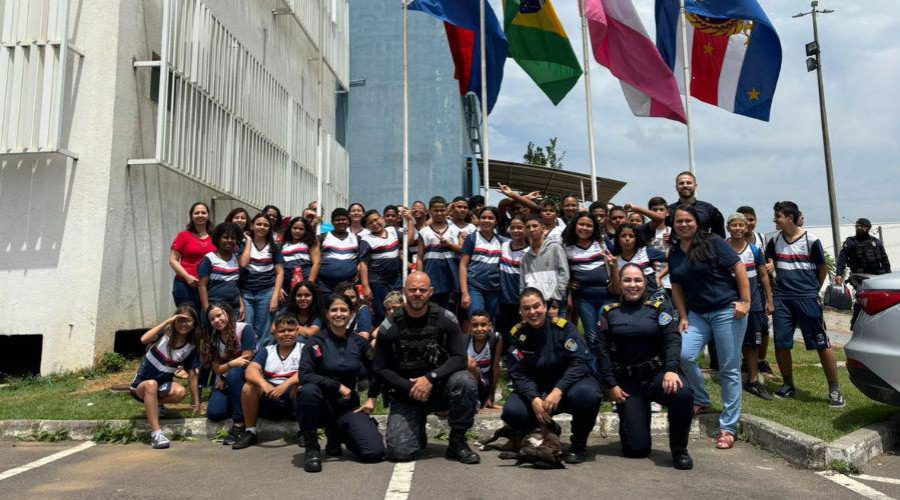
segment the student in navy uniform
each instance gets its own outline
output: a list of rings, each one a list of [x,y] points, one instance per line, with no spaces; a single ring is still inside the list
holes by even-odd
[[[363,204],[356,202],[350,204],[347,210],[349,221],[349,231],[358,238],[360,238],[370,232],[365,226],[363,218],[366,210]]]
[[[613,254],[617,256],[617,264],[620,269],[626,264],[631,263],[638,265],[645,274],[648,293],[654,299],[663,298],[668,299],[661,287],[656,272],[656,268],[666,261],[666,255],[662,252],[647,245],[645,234],[639,227],[629,223],[622,223],[616,231],[615,243]]]
[[[273,241],[280,246],[285,236],[284,219],[279,208],[273,205],[266,205],[261,212],[269,222]]]
[[[674,212],[681,205],[691,206],[697,213],[698,226],[700,231],[715,234],[724,239],[726,236],[723,215],[716,207],[709,203],[696,199],[695,195],[698,185],[695,175],[687,170],[676,175],[676,189],[680,199],[669,206],[669,215],[666,224],[674,228]]]
[[[469,209],[468,200],[462,196],[456,196],[452,201],[449,207],[450,224],[456,227],[459,231],[461,240],[477,230],[476,226],[469,221]]]
[[[794,383],[791,351],[794,341],[794,330],[799,327],[802,333],[806,350],[817,350],[829,387],[828,404],[833,408],[844,408],[845,402],[839,387],[836,361],[825,329],[823,308],[819,299],[819,291],[828,277],[824,251],[821,241],[798,225],[801,214],[797,205],[789,201],[776,203],[774,210],[774,221],[780,233],[767,244],[766,257],[775,267],[777,275],[774,290],[774,300],[773,329],[777,361],[785,384],[774,394],[780,398],[793,398],[797,392]]]
[[[139,402],[143,403],[147,419],[151,432],[151,446],[155,449],[169,448],[170,442],[162,433],[159,421],[159,413],[161,405],[180,403],[187,394],[182,385],[172,382],[175,373],[180,365],[188,372],[194,414],[200,413],[201,404],[197,373],[198,360],[197,347],[200,341],[199,322],[196,311],[188,305],[177,307],[174,315],[142,335],[140,339],[142,344],[151,344],[129,389],[131,396]]]
[[[522,258],[529,246],[525,236],[525,226],[526,216],[516,213],[508,223],[507,230],[510,239],[502,243],[500,265],[500,297],[499,314],[495,321],[497,329],[504,336],[518,321],[518,296],[520,292],[520,266]]]
[[[595,348],[597,340],[597,320],[600,309],[606,304],[615,300],[614,292],[609,289],[609,284],[614,283],[618,270],[615,258],[606,248],[601,231],[594,218],[586,212],[580,212],[562,235],[571,278],[569,284],[575,308],[581,321],[587,343],[591,350]]]
[[[506,424],[524,433],[529,432],[539,424],[551,423],[553,415],[562,412],[569,413],[573,416],[571,444],[563,460],[571,464],[583,463],[587,458],[587,438],[596,421],[601,401],[600,388],[589,367],[590,356],[588,349],[574,325],[561,318],[556,319],[548,318],[546,302],[540,291],[534,288],[525,288],[520,297],[520,313],[523,321],[510,332],[507,362],[510,380],[514,390],[505,403],[501,417]]]
[[[331,232],[319,235],[321,254],[321,264],[316,281],[324,298],[330,296],[335,286],[339,283],[346,281],[355,282],[358,275],[358,256],[359,246],[357,236],[348,230],[350,220],[348,211],[343,208],[335,208],[331,214],[331,222],[334,228]]]
[[[239,229],[237,240],[237,247],[234,253],[235,253],[239,256],[243,253],[244,245],[244,234],[251,233],[250,220],[250,214],[243,208],[239,207],[230,211],[223,222],[235,224]]]
[[[540,218],[543,228],[545,241],[550,241],[561,244],[562,234],[566,228],[566,224],[559,216],[559,209],[555,202],[548,200],[540,204]]]
[[[492,319],[499,315],[500,283],[500,265],[502,240],[495,232],[496,224],[499,214],[495,207],[484,207],[478,214],[480,225],[479,229],[466,237],[462,248],[462,255],[459,266],[460,286],[462,296],[461,305],[464,310],[486,310]]]
[[[746,269],[750,286],[751,304],[742,348],[747,374],[747,382],[744,387],[747,392],[764,400],[774,399],[759,377],[758,355],[762,337],[768,334],[769,323],[767,313],[774,313],[774,301],[767,273],[763,251],[747,241],[748,219],[742,214],[737,212],[729,216],[727,223],[727,229],[731,235],[727,241],[739,256]],[[763,286],[758,285],[761,280]]]
[[[673,290],[673,301],[679,316],[679,330],[683,332],[681,360],[687,383],[694,395],[695,414],[709,411],[710,401],[698,363],[701,351],[714,337],[719,361],[719,381],[722,388],[724,409],[719,418],[720,431],[717,437],[717,449],[729,449],[733,447],[740,415],[742,390],[740,369],[741,351],[750,305],[750,287],[745,268],[736,252],[720,236],[700,230],[697,212],[692,205],[679,205],[674,214],[675,230],[679,239],[670,251],[668,259]]]
[[[615,205],[611,207],[608,212],[607,222],[605,229],[605,234],[606,240],[610,247],[614,246],[616,232],[621,225],[627,222],[627,212],[624,207]]]
[[[574,194],[568,194],[562,200],[562,218],[564,223],[566,224],[570,223],[581,210],[579,200]]]
[[[298,323],[298,334],[305,338],[312,337],[320,331],[323,325],[324,316],[323,311],[324,307],[322,294],[315,282],[302,282],[295,285],[288,299],[288,311],[296,316]]]
[[[212,230],[212,237],[216,250],[205,254],[198,267],[199,282],[199,296],[203,311],[207,311],[212,302],[223,302],[227,304],[242,318],[244,311],[243,301],[238,285],[240,275],[239,256],[235,253],[237,240],[241,237],[238,226],[231,223],[220,223]]]
[[[343,295],[351,301],[351,315],[348,328],[353,333],[368,341],[373,329],[373,319],[372,310],[360,295],[356,286],[348,282],[343,282],[336,286],[332,295]]]
[[[287,297],[294,286],[301,281],[315,281],[316,276],[312,269],[319,270],[321,256],[319,243],[313,224],[301,217],[295,217],[290,221],[281,250],[281,254],[284,261],[284,274],[281,299],[282,304],[288,304]]]
[[[299,383],[299,368],[303,346],[307,339],[298,336],[297,331],[298,321],[291,313],[278,314],[272,324],[272,328],[276,343],[260,348],[245,371],[245,382],[241,396],[241,403],[244,414],[245,430],[239,434],[231,448],[237,450],[247,448],[257,442],[257,431],[256,426],[258,417],[275,420],[293,418],[295,414],[295,400],[297,387]]]
[[[277,310],[284,277],[283,260],[279,247],[275,240],[275,236],[269,214],[261,213],[253,217],[251,224],[253,231],[252,237],[247,234],[245,241],[246,245],[243,253],[240,257],[240,264],[244,271],[242,294],[244,305],[244,320],[253,326],[254,331],[258,336],[259,347],[264,347],[273,341],[270,331],[272,318]],[[268,207],[270,211],[278,209],[274,207]]]
[[[753,207],[747,206],[741,206],[735,211],[744,215],[747,220],[747,229],[745,233],[745,241],[756,246],[763,255],[765,260],[765,253],[767,246],[767,239],[763,233],[756,231],[757,223],[757,216]],[[761,340],[758,350],[758,361],[757,366],[760,373],[772,375],[773,371],[767,359],[769,340],[770,335],[768,329],[762,333]],[[770,287],[774,287],[774,266],[765,261],[766,271],[768,276]],[[759,282],[761,292],[762,294],[762,281]]]
[[[693,469],[693,461],[687,451],[693,412],[693,397],[690,389],[686,388],[678,374],[681,354],[681,335],[671,307],[664,300],[648,301],[647,277],[638,264],[628,263],[620,270],[618,287],[621,291],[621,301],[603,307],[598,323],[599,339],[595,353],[598,360],[600,379],[616,409],[620,419],[619,432],[623,454],[630,458],[645,458],[651,453],[651,401],[660,403],[668,407],[669,442],[674,468],[682,470]]]
[[[455,296],[459,291],[458,266],[458,254],[461,250],[462,241],[459,228],[455,225],[447,222],[447,207],[446,200],[438,195],[429,200],[429,211],[431,218],[431,224],[420,229],[418,238],[417,251],[417,269],[426,273],[430,279],[433,290],[431,301],[448,310],[455,310]]]
[[[370,348],[369,343],[348,329],[352,305],[345,295],[333,294],[329,300],[326,314],[327,328],[309,340],[304,349],[300,369],[300,387],[297,398],[298,414],[305,444],[304,470],[308,472],[320,472],[322,468],[317,432],[318,428],[328,426],[334,428],[334,441],[329,440],[326,446],[326,455],[340,456],[342,442],[360,461],[369,463],[384,460],[385,450],[377,424],[369,415],[374,409],[379,392],[377,383],[370,388],[366,401],[362,405],[360,395],[356,390],[360,372],[371,371]]]
[[[403,246],[400,233],[395,227],[386,225],[385,221],[375,210],[371,210],[365,214],[363,221],[370,233],[361,237],[359,247],[359,277],[367,300],[371,301],[374,307],[374,321],[379,324],[384,318],[384,312],[382,304],[385,296],[391,291],[398,291],[402,286],[402,265],[401,254]],[[412,224],[412,219],[407,210],[408,222]]]
[[[223,445],[232,445],[243,429],[244,425],[241,404],[241,392],[245,381],[244,370],[251,360],[256,347],[256,336],[250,325],[237,321],[232,308],[224,303],[213,302],[207,310],[209,333],[202,344],[200,356],[204,366],[211,367],[216,376],[216,381],[208,400],[206,417],[210,420],[219,421],[231,416],[232,426],[228,435],[223,441]]]
[[[474,310],[470,315],[470,332],[467,351],[468,357],[468,369],[478,382],[479,403],[481,408],[493,409],[498,408],[494,403],[494,396],[498,381],[500,368],[500,359],[504,350],[502,338],[494,329],[490,316],[486,310]]]

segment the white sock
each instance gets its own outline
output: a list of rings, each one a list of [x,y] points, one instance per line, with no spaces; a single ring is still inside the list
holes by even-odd
[[[257,434],[257,430],[255,426],[253,427],[247,427],[246,430],[247,431],[255,435]]]
[[[155,437],[162,434],[162,432],[161,430],[151,431],[151,437]]]

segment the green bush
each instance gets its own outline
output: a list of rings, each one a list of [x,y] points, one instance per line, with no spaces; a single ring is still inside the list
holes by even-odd
[[[111,352],[105,352],[99,359],[96,364],[96,369],[102,373],[114,373],[122,371],[126,366],[128,362],[126,358],[119,353]]]

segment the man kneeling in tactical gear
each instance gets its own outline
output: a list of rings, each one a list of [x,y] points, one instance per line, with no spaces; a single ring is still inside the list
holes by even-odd
[[[480,456],[470,449],[466,441],[466,434],[473,424],[477,406],[478,392],[476,381],[467,370],[466,344],[454,315],[428,301],[433,291],[429,277],[424,272],[413,272],[408,277],[404,288],[405,304],[388,319],[390,326],[379,333],[373,361],[373,369],[384,385],[385,395],[390,405],[386,436],[386,453],[390,461],[414,461],[426,446],[426,417],[428,413],[449,410],[450,440],[446,456],[466,464],[479,464]]]

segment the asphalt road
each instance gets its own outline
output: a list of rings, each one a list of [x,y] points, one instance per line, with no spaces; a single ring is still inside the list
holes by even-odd
[[[306,474],[302,469],[302,449],[276,441],[236,452],[211,442],[174,443],[170,450],[154,450],[144,444],[91,446],[64,457],[8,477],[15,469],[56,453],[74,449],[79,443],[48,444],[0,442],[0,498],[256,498],[265,497],[284,498],[361,499],[408,498],[433,500],[468,498],[725,498],[860,498],[859,494],[815,472],[792,467],[778,458],[740,442],[733,451],[715,451],[713,439],[695,438],[690,445],[696,464],[694,471],[677,471],[671,468],[664,436],[658,436],[650,459],[632,460],[620,457],[617,439],[591,441],[592,461],[562,470],[540,471],[499,460],[494,452],[482,452],[482,465],[466,466],[443,459],[445,443],[433,442],[424,458],[406,466],[387,463],[362,465],[345,457],[327,460],[321,474]],[[886,455],[872,462],[872,472],[891,478],[900,478],[900,457]],[[900,497],[900,480],[895,484],[865,481],[879,490],[868,490],[869,498]],[[881,492],[886,496],[872,496],[870,491]]]

